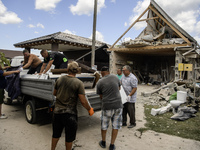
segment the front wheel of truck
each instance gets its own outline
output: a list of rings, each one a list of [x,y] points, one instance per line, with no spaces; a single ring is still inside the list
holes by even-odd
[[[30,101],[30,100],[26,102],[25,107],[25,114],[27,122],[32,123],[30,124],[34,124],[36,121],[36,112],[35,105],[34,101]]]

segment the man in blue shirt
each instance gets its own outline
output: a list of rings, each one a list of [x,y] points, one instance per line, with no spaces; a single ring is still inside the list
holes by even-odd
[[[128,128],[134,128],[132,127],[136,126],[135,111],[135,105],[137,93],[137,89],[138,81],[136,77],[136,76],[131,73],[131,67],[127,65],[125,65],[122,70],[124,75],[123,75],[121,79],[121,83],[127,96],[126,100],[128,101],[124,104],[123,113],[123,126],[126,126],[127,118],[127,114],[129,115],[130,119],[130,126],[129,124]]]
[[[8,67],[9,69],[9,66],[2,68],[1,64],[0,67],[0,119],[5,119],[8,117],[2,114],[2,107],[4,96],[4,90],[6,87],[6,81],[5,76],[15,73],[19,73],[21,71],[18,70],[14,71],[10,71],[4,72],[3,70],[7,69]]]

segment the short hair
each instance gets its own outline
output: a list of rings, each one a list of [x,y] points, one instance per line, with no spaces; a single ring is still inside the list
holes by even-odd
[[[41,50],[40,54],[42,54],[46,52],[48,50],[43,50],[45,49]]]
[[[122,68],[126,67],[125,68],[131,72],[132,69],[131,68],[129,65],[126,65]]]
[[[107,66],[103,66],[101,69],[101,71],[109,71],[109,68]]]
[[[28,52],[29,54],[29,52],[26,48],[24,51],[23,49],[23,54]]]

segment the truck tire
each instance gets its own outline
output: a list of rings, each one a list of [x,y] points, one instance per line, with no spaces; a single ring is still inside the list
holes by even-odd
[[[28,123],[33,124],[36,122],[36,112],[35,105],[34,101],[29,100],[29,101],[26,102],[25,107],[25,113],[26,119]]]

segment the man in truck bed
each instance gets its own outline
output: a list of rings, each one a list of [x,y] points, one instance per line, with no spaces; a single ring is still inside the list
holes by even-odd
[[[40,74],[44,73],[44,74],[51,68],[52,64],[55,65],[55,69],[62,69],[67,68],[68,64],[68,61],[65,55],[62,54],[57,52],[48,52],[47,50],[43,50],[39,53],[41,53],[42,57],[44,57],[44,62],[41,68],[40,73]],[[45,68],[46,66],[46,70]]]
[[[21,72],[23,69],[29,68],[29,72],[28,70],[27,74],[34,74],[35,72],[39,73],[40,71],[40,69],[42,65],[42,61],[34,54],[30,54],[28,50],[24,50],[23,52],[24,58],[23,67],[21,68],[20,69]]]

